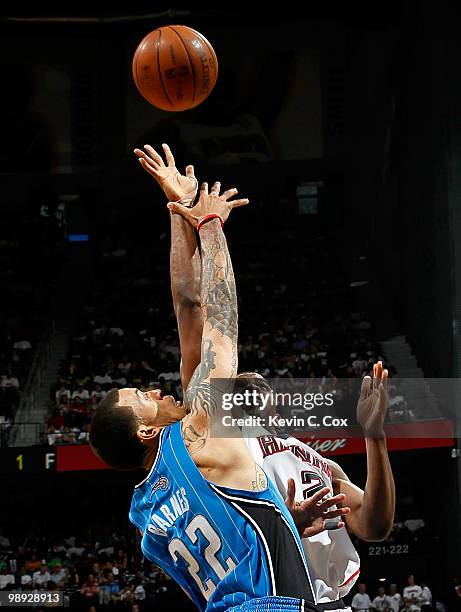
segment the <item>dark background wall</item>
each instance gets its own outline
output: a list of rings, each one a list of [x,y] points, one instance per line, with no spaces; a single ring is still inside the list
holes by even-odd
[[[297,181],[324,180],[332,193],[328,207],[332,233],[351,257],[367,253],[371,266],[365,272],[376,279],[383,334],[399,330],[407,334],[426,375],[443,376],[455,374],[453,355],[455,261],[452,256],[457,239],[449,209],[453,181],[450,157],[456,144],[451,142],[456,105],[450,103],[459,51],[444,34],[451,16],[444,5],[425,2],[378,6],[376,12],[359,10],[348,15],[325,9],[324,13],[266,16],[261,24],[250,11],[243,27],[237,11],[220,14],[204,11],[174,17],[178,21],[191,24],[215,39],[224,79],[227,65],[233,68],[234,89],[248,87],[253,72],[257,86],[244,104],[235,103],[235,113],[250,112],[261,122],[272,150],[265,164],[215,165],[211,171],[201,159],[201,171],[237,183],[254,198],[261,194],[261,180],[285,195],[293,196]],[[171,21],[172,16],[126,21],[100,21],[93,14],[90,21],[62,23],[1,22],[2,64],[10,77],[3,98],[3,170],[15,172],[2,177],[2,208],[22,206],[31,187],[50,183],[61,193],[84,193],[95,207],[99,203],[152,197],[150,182],[140,176],[130,152],[139,137],[163,138],[171,119],[151,108],[136,92],[130,76],[130,61],[136,42],[151,28]],[[26,79],[30,78],[31,113],[38,117],[46,143],[31,164],[26,155],[32,144],[11,109],[18,109]],[[210,106],[182,116],[174,121],[204,123],[216,111],[211,100]],[[302,103],[287,119],[280,110],[289,103],[294,90],[302,92]],[[243,70],[245,56],[261,57],[260,67]],[[234,44],[240,28],[243,44]],[[295,128],[305,135],[305,147]],[[145,117],[146,134],[139,134]],[[274,163],[277,171],[266,171]]]
[[[328,218],[329,237],[341,246],[351,280],[372,279],[374,289],[363,310],[373,308],[381,340],[397,331],[406,334],[427,376],[456,376],[460,370],[459,318],[461,314],[460,270],[461,222],[460,212],[461,176],[459,161],[461,135],[458,111],[461,102],[460,55],[454,10],[448,2],[417,2],[375,3],[366,9],[360,6],[340,11],[327,2],[323,8],[293,9],[289,14],[245,10],[244,19],[238,9],[206,10],[123,21],[92,8],[81,21],[0,20],[0,52],[3,80],[0,113],[0,214],[25,207],[33,190],[50,186],[61,194],[77,193],[89,221],[100,205],[129,207],[138,200],[156,200],[150,180],[141,174],[131,154],[144,120],[153,133],[152,144],[159,145],[162,132],[154,130],[168,119],[152,109],[137,95],[130,78],[130,62],[136,43],[149,30],[172,21],[189,24],[208,35],[215,44],[223,68],[233,64],[233,44],[238,49],[235,88],[251,85],[252,94],[240,108],[257,116],[272,147],[267,160],[224,165],[200,160],[201,176],[238,185],[262,212],[265,206],[279,206],[282,212],[292,211],[297,183],[304,181],[324,181],[327,195],[322,213]],[[285,102],[294,90],[305,96],[290,120],[281,120],[273,101],[283,90]],[[251,81],[251,70],[241,71],[245,61],[244,49],[250,57],[260,52],[261,65],[252,67],[257,88]],[[446,461],[451,491],[456,498],[455,462]],[[309,68],[307,84],[294,59],[301,58]],[[205,107],[187,116],[192,122],[208,114]],[[77,16],[76,9],[60,8],[55,14]],[[368,263],[360,264],[358,256],[366,254]]]

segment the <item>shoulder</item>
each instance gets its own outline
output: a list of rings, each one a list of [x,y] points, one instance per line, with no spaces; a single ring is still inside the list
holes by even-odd
[[[339,478],[348,481],[350,480],[346,473],[344,471],[339,464],[331,459],[325,458],[325,460],[328,464],[332,470],[333,479],[334,478]]]

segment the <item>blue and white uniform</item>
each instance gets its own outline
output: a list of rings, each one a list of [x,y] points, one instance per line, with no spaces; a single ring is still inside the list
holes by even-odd
[[[191,458],[182,438],[181,423],[177,422],[163,430],[160,437],[158,454],[148,475],[134,490],[130,512],[130,520],[142,533],[141,547],[145,557],[159,566],[185,590],[200,610],[223,612],[227,610],[291,610],[296,611],[315,609],[313,588],[300,539],[290,514],[274,484],[270,480],[264,492],[253,492],[218,486],[205,479]]]

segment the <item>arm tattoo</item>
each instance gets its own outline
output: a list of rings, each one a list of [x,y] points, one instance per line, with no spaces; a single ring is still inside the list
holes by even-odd
[[[261,469],[259,465],[255,463],[255,479],[252,483],[253,487],[253,491],[262,491],[266,490],[267,486],[267,480],[265,472]]]
[[[234,274],[225,238],[221,231],[216,226],[209,223],[202,228],[202,264],[201,297],[202,305],[206,310],[206,319],[213,329],[218,329],[224,336],[228,336],[233,342],[237,337],[237,299]]]
[[[210,419],[216,412],[221,398],[222,392],[209,382],[209,377],[211,370],[215,368],[215,353],[213,350],[213,343],[211,339],[205,339],[202,344],[202,358],[193,375],[184,396],[184,402],[188,414],[194,416],[203,410]],[[202,449],[205,445],[210,433],[210,429],[209,424],[198,429],[196,425],[190,422],[190,419],[186,417],[182,422],[182,433],[184,441],[191,455]]]
[[[209,339],[204,339],[202,343],[202,358],[193,375],[186,391],[184,399],[187,412],[192,415],[197,415],[200,410],[204,410],[209,418],[216,412],[217,404],[217,398],[215,393],[212,393],[212,386],[207,381],[211,372],[215,367],[215,357],[216,353],[213,350],[213,342]]]
[[[227,368],[219,367],[220,371],[226,372],[229,379],[235,377],[237,370],[237,336],[238,332],[237,299],[234,275],[226,241],[217,223],[211,221],[202,228],[202,260],[201,297],[202,307],[205,311],[205,322],[211,326],[211,330],[217,329],[223,336],[231,339]],[[216,353],[213,340],[205,335],[202,340],[201,360],[192,377],[184,396],[185,406],[190,416],[195,416],[203,411],[210,420],[216,413],[224,390],[211,382],[213,372],[216,368]],[[205,445],[210,432],[210,423],[200,431],[190,424],[190,418],[186,417],[182,426],[183,438],[191,454],[198,451]]]
[[[182,430],[182,435],[185,444],[189,451],[189,454],[192,455],[200,450],[204,447],[209,436],[209,431],[208,427],[204,428],[199,432],[193,424],[186,423],[184,419],[181,426]]]

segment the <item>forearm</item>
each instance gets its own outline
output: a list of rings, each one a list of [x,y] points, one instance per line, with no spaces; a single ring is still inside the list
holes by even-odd
[[[175,214],[170,214],[171,226],[170,271],[171,288],[175,313],[183,306],[190,307],[200,307],[200,281],[201,261],[195,234],[193,227],[179,215]]]
[[[395,486],[387,449],[385,438],[374,439],[366,437],[367,465],[367,479],[364,491],[362,504],[357,517],[357,528],[353,531],[364,540],[377,541],[385,539],[389,534],[392,528],[395,509]]]
[[[192,375],[200,360],[200,352],[203,322],[200,304],[200,282],[201,260],[194,229],[179,215],[171,213],[170,277],[174,311],[177,320],[181,355],[181,379],[183,390],[187,388]]]
[[[201,302],[203,311],[204,323],[202,339],[202,348],[207,340],[212,342],[219,352],[219,360],[216,368],[221,378],[234,378],[237,372],[237,349],[238,319],[237,298],[235,280],[232,264],[226,240],[219,220],[215,219],[205,224],[201,230],[202,262],[201,289]]]
[[[201,278],[201,301],[203,321],[200,362],[195,371],[187,390],[186,399],[186,406],[192,417],[202,417],[202,426],[208,426],[210,417],[216,410],[219,399],[219,390],[215,389],[210,379],[227,379],[235,377],[237,370],[237,300],[234,276],[226,241],[219,220],[212,220],[201,228],[202,265]]]

